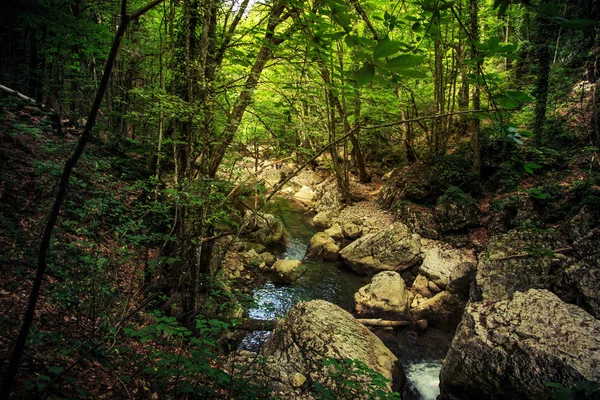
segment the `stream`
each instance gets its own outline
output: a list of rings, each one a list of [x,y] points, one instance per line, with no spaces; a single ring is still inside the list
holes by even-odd
[[[252,291],[256,306],[249,310],[249,317],[255,319],[272,320],[284,316],[297,302],[317,299],[323,299],[335,304],[352,313],[354,309],[354,294],[361,287],[369,283],[369,278],[359,276],[344,268],[339,262],[307,261],[308,268],[305,274],[291,285],[277,285],[270,282]],[[408,381],[402,399],[411,399],[434,400],[439,393],[439,374],[442,362],[452,337],[446,333],[430,329],[427,333],[417,338],[413,331],[399,332],[397,337],[384,342],[402,362]],[[282,221],[290,236],[287,248],[276,255],[278,259],[303,259],[311,237],[319,231],[311,224],[311,219],[300,205],[292,201],[284,199],[278,199],[264,207],[264,212],[272,214]],[[245,336],[239,348],[254,351],[261,347],[270,335],[270,331],[255,331]]]

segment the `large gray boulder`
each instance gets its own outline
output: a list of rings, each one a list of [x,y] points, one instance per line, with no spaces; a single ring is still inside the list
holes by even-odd
[[[340,249],[336,244],[334,240],[325,233],[323,232],[319,232],[311,238],[307,251],[306,257],[314,259],[323,259],[329,261],[333,261],[337,260]]]
[[[537,250],[538,252],[549,251],[561,248],[563,245],[558,234],[553,232],[543,233],[532,235],[514,230],[506,234],[493,237],[489,242],[486,254],[479,257],[476,277],[477,293],[476,300],[489,300],[494,301],[508,299],[517,291],[526,291],[531,288],[542,289],[551,289],[553,285],[554,272],[560,270],[565,262],[560,258],[548,257],[541,254],[528,254],[528,251]]]
[[[421,260],[420,255],[421,244],[419,235],[412,234],[406,226],[400,223],[395,223],[390,226],[376,233],[369,234],[361,237],[346,247],[340,252],[340,256],[346,266],[357,273],[365,275],[372,274],[382,271],[401,271],[408,268],[417,263]]]
[[[464,263],[469,262],[475,264],[475,258],[472,251],[468,250],[450,248],[438,242],[430,241],[423,241],[422,253],[423,261],[419,269],[419,273],[423,275],[436,284],[439,288],[444,289],[449,285],[452,272]],[[459,279],[458,275],[455,279]]]
[[[600,322],[579,307],[562,302],[557,296],[546,290],[531,289],[526,292],[516,292],[511,300],[476,302],[468,305],[444,363],[440,376],[441,399],[497,399],[548,400],[553,398],[552,389],[546,385],[553,382],[565,385],[571,382],[600,381]]]
[[[371,283],[365,286],[361,287],[355,295],[356,312],[363,317],[368,318],[379,318],[395,320],[404,320],[409,319],[409,311],[412,296],[406,287],[403,279],[397,272],[389,271],[385,271],[379,273],[373,277]]]
[[[288,238],[288,234],[280,221],[274,216],[270,214],[257,213],[256,218],[253,212],[247,211],[244,218],[244,223],[246,224],[246,228],[243,234],[244,238],[266,246],[285,246]]]
[[[328,376],[329,370],[323,366],[323,360],[329,358],[340,360],[350,359],[361,361],[369,368],[390,381],[388,388],[396,390],[402,383],[402,372],[395,356],[368,328],[357,322],[351,314],[337,306],[323,300],[314,300],[309,302],[301,302],[292,308],[286,317],[280,320],[264,348],[264,354],[280,364],[293,366],[297,372],[326,387],[330,387],[334,384]]]

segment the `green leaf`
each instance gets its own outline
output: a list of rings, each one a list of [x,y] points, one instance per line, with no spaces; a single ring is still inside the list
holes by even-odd
[[[567,28],[569,28],[577,30],[581,30],[593,27],[600,25],[600,21],[593,20],[587,19],[574,19],[576,20],[564,21],[566,22],[561,22],[561,25]]]
[[[429,76],[425,73],[414,69],[401,69],[396,72],[400,75],[413,78],[426,78]]]
[[[539,169],[543,167],[538,164],[534,163],[525,163],[523,167],[527,173],[532,174],[533,174],[535,169]]]
[[[424,56],[420,55],[403,54],[390,60],[385,66],[385,68],[392,71],[397,72],[401,70],[411,68],[416,66],[422,63],[424,59]]]
[[[373,58],[381,58],[390,56],[396,53],[400,50],[401,43],[391,40],[388,37],[383,39],[379,40],[373,54]]]
[[[375,66],[371,63],[365,63],[354,75],[358,85],[362,86],[372,81],[374,77],[375,73]]]

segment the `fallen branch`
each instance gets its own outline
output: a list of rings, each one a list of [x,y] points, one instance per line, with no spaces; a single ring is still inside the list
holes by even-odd
[[[522,253],[520,254],[512,255],[508,256],[491,259],[489,260],[494,261],[502,261],[511,259],[522,258],[530,256],[536,256],[536,254],[532,253]],[[563,248],[552,250],[549,251],[556,254],[558,254],[566,252],[573,251],[574,249],[570,247],[565,247],[567,248]]]
[[[366,326],[379,327],[391,327],[395,328],[412,326],[412,321],[396,321],[392,320],[374,319],[356,319],[356,321]]]

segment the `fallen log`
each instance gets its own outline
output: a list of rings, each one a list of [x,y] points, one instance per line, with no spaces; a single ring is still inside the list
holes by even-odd
[[[395,328],[412,326],[412,321],[396,321],[392,320],[372,319],[356,319],[356,321],[366,326],[379,327],[391,327]]]

